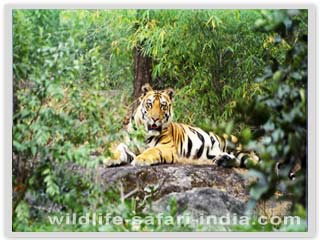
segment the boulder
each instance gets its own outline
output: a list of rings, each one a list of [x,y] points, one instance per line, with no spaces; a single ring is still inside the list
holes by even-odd
[[[152,202],[151,210],[160,213],[169,210],[170,203],[172,200],[176,201],[178,215],[186,212],[191,213],[192,217],[209,216],[224,216],[228,214],[232,214],[241,215],[245,214],[246,209],[249,198],[249,185],[252,180],[246,177],[248,170],[236,168],[226,168],[210,165],[190,165],[164,164],[162,165],[137,167],[129,165],[114,167],[99,166],[92,175],[98,178],[102,185],[103,189],[107,189],[111,187],[119,188],[122,198],[134,197],[140,202],[148,200]],[[290,210],[292,203],[289,201],[279,200],[274,198],[265,202],[260,202],[255,210],[256,214],[264,214],[282,216],[286,215]],[[72,171],[83,174],[84,168],[73,166]],[[150,209],[144,209],[144,211],[150,211]]]

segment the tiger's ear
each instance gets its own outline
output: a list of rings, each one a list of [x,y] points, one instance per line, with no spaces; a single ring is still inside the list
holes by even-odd
[[[141,88],[143,96],[144,95],[148,92],[153,90],[150,84],[148,83],[144,84]]]
[[[168,95],[172,101],[175,92],[174,91],[172,88],[167,88],[169,89],[165,89],[164,91],[167,95],[168,93]]]

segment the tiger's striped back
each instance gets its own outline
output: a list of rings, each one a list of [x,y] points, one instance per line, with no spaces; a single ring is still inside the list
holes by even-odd
[[[238,139],[234,136],[225,134],[221,137],[211,132],[207,132],[199,128],[179,123],[172,122],[167,130],[165,130],[158,136],[152,136],[146,139],[146,143],[151,147],[162,145],[174,148],[179,158],[193,159],[194,161],[201,160],[210,160],[220,165],[219,159],[224,158],[224,159],[235,158],[235,160],[232,165],[236,167],[246,167],[246,161],[250,158],[255,161],[259,160],[258,156],[251,152],[242,150],[241,144],[238,144]],[[221,166],[225,164],[221,162]]]

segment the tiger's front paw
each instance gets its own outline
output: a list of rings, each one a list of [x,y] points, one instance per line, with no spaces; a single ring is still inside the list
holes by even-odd
[[[131,165],[136,166],[149,166],[153,164],[153,162],[140,156],[136,157],[131,163]]]
[[[156,157],[152,154],[141,154],[135,158],[134,159],[131,163],[133,166],[148,166],[153,165],[158,163],[158,161]]]

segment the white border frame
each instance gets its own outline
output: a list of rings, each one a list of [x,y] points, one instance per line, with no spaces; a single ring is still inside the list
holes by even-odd
[[[311,237],[315,235],[315,222],[316,213],[315,184],[316,177],[315,173],[316,167],[315,163],[316,157],[316,76],[315,72],[316,36],[315,22],[316,24],[315,6],[310,4],[207,4],[158,4],[131,4],[100,4],[51,4],[38,3],[26,4],[22,3],[20,4],[6,4],[4,9],[5,17],[5,31],[7,38],[4,39],[5,51],[4,57],[5,63],[4,81],[3,102],[4,112],[8,117],[4,118],[3,133],[6,145],[3,149],[4,154],[3,158],[5,165],[4,172],[5,188],[5,192],[9,193],[5,200],[5,216],[7,220],[5,223],[5,233],[7,237],[92,237],[117,238],[176,238],[180,237],[187,238],[221,238],[232,237],[236,238],[243,237],[249,238],[254,237],[275,237],[279,238],[290,237],[300,238],[305,237]],[[308,9],[308,115],[308,161],[307,170],[308,190],[307,194],[308,232],[255,232],[251,233],[247,232],[144,232],[116,232],[46,232],[12,232],[12,188],[12,131],[12,45],[12,10],[17,9],[38,9],[128,9],[137,8],[146,9],[150,8],[173,9]]]

